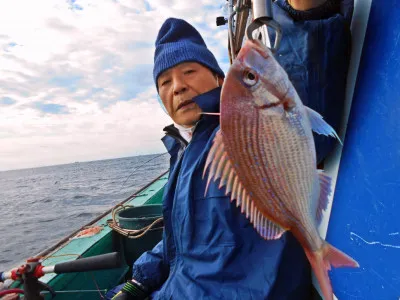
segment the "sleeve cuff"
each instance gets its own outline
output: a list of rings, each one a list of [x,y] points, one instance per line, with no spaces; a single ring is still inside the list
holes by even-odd
[[[132,279],[138,282],[142,285],[147,287],[146,281],[139,269],[137,267],[133,266]]]
[[[291,7],[287,0],[278,0],[276,3],[290,15],[294,20],[298,21],[309,20],[313,20],[326,19],[336,14],[340,13],[340,4],[341,0],[328,0],[323,4],[315,8],[304,11],[297,10]]]
[[[146,292],[143,290],[133,282],[131,281],[129,281],[123,286],[122,291],[128,294],[133,299],[145,299],[147,296],[147,292]]]
[[[142,284],[133,278],[131,280],[133,284],[134,284],[140,288],[145,292],[149,292],[148,291],[147,287]]]

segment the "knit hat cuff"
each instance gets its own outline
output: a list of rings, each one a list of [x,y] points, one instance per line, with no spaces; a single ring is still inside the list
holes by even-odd
[[[185,41],[179,41],[177,42],[164,44],[159,46],[156,51],[153,74],[154,81],[158,90],[157,80],[161,73],[181,63],[186,62],[195,62],[199,63],[203,65],[222,77],[225,77],[224,73],[218,64],[213,54],[205,47],[200,46],[200,45]]]

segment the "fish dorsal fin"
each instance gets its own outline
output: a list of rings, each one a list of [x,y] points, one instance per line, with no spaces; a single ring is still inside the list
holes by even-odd
[[[336,132],[329,124],[324,121],[322,116],[317,112],[308,107],[305,106],[310,121],[311,127],[313,131],[319,134],[333,137],[337,139],[342,145],[342,142]]]
[[[322,211],[325,211],[327,208],[329,200],[329,196],[332,190],[331,187],[331,177],[324,173],[323,170],[318,170],[318,173],[320,185],[320,192],[318,205],[316,215],[317,224],[321,224],[320,223],[322,219]]]
[[[286,230],[282,228],[262,215],[262,214],[256,206],[250,195],[242,184],[229,158],[229,156],[225,149],[222,136],[221,129],[216,134],[214,140],[206,161],[203,177],[204,178],[207,170],[209,167],[209,171],[205,193],[206,195],[211,180],[215,181],[220,178],[219,188],[226,186],[225,195],[231,194],[230,199],[232,203],[236,199],[236,206],[241,206],[241,211],[250,221],[259,234],[265,239],[271,240],[274,239],[279,239]]]

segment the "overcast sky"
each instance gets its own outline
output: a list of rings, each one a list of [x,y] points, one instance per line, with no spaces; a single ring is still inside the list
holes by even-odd
[[[222,6],[227,2],[223,0],[148,0],[86,0],[82,1],[48,0],[33,1],[19,0],[8,1],[0,0],[0,170],[4,170],[129,156],[165,152],[161,140],[163,127],[171,122],[158,103],[152,77],[154,44],[158,29],[167,17],[180,17],[192,23],[200,32],[224,70],[228,69],[227,38],[226,26],[216,27],[215,18],[223,13]]]

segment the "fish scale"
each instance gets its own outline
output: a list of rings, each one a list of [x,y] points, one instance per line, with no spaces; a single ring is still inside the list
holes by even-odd
[[[240,121],[244,121],[240,118],[235,120],[234,124],[232,124],[232,128],[235,132],[236,129],[239,134],[235,136],[237,137],[240,136],[249,138],[248,137],[248,135],[244,132],[248,127]],[[242,158],[240,157],[234,157],[234,161],[237,162],[237,161],[241,161],[240,165],[235,165],[234,167],[236,171],[244,167],[246,169],[250,169],[251,167],[247,160],[242,160]],[[244,196],[244,203],[242,207],[242,212],[246,207],[246,217],[248,218],[250,215],[250,211],[251,203],[250,199],[246,196]],[[252,155],[251,153],[247,152],[250,148],[251,147],[243,147],[247,150],[245,156]],[[245,139],[243,139],[243,140],[245,144],[249,142]],[[243,188],[242,184],[239,185],[244,189]],[[244,195],[244,191],[243,189],[242,192]]]
[[[243,200],[241,212],[246,213],[246,217],[250,218],[252,222],[254,217],[251,213],[255,206],[253,202],[250,198],[248,194],[242,196]],[[241,201],[241,199],[238,199],[238,185],[242,186],[241,182],[238,181],[238,177],[236,177],[233,184],[232,189],[228,188],[227,193],[231,190],[231,198],[236,200],[238,205]],[[238,134],[242,133],[243,128],[248,128],[248,126],[243,126],[238,119],[234,120],[237,124],[233,127],[238,127],[238,131],[232,130],[237,133],[232,137],[238,136]],[[216,150],[213,149],[209,152],[214,153],[220,153],[221,148],[218,146],[215,147]],[[231,156],[232,162],[235,162],[242,159],[239,155],[239,157]],[[233,163],[234,169],[240,169],[237,164]],[[271,228],[274,233],[280,230],[277,228]],[[246,166],[246,161],[242,161],[242,166]],[[251,149],[251,147],[243,147],[247,150]],[[260,225],[258,226],[259,233],[261,231]],[[245,189],[243,188],[240,192],[244,193]],[[218,160],[221,158],[219,156],[214,159]],[[214,168],[216,169],[218,168],[214,164]],[[248,164],[245,169],[249,168]],[[255,135],[251,135],[252,138]],[[226,140],[226,137],[223,138]],[[249,154],[247,153],[245,156]],[[211,169],[213,169],[212,167],[211,165]],[[255,155],[250,155],[253,156]],[[251,179],[254,180],[256,179]]]
[[[290,198],[290,187],[287,182],[285,182],[283,177],[285,176],[281,162],[280,164],[281,159],[277,158],[283,154],[280,143],[277,142],[277,138],[274,133],[274,129],[268,126],[267,124],[270,123],[276,126],[277,121],[269,117],[264,119],[264,121],[259,127],[261,132],[265,132],[266,139],[267,143],[261,144],[269,153],[265,158],[266,164],[272,166],[272,172],[269,172],[269,176],[272,178],[271,183],[271,188],[281,195],[282,199],[279,204],[285,205],[284,198]],[[276,148],[270,146],[273,144]],[[274,142],[267,142],[271,140]],[[284,208],[287,209],[287,207]]]
[[[298,181],[299,177],[298,175],[304,167],[302,158],[299,150],[298,155],[292,155],[291,160],[287,153],[286,148],[290,147],[286,141],[291,141],[295,143],[293,135],[287,134],[291,131],[284,127],[287,124],[279,120],[275,120],[264,125],[265,128],[271,128],[270,132],[283,132],[279,139],[275,141],[274,147],[269,146],[272,152],[272,161],[267,161],[267,163],[272,164],[272,163],[277,165],[277,171],[271,173],[272,183],[277,182],[281,188],[282,188],[286,191],[281,198],[282,203],[288,212],[290,211],[294,220],[298,219],[293,212],[299,210],[305,201],[301,198],[304,194],[302,191],[302,187],[295,183],[300,182],[305,182],[304,180]],[[294,226],[294,224],[284,224],[288,227]],[[293,199],[297,198],[299,201],[294,202]],[[289,165],[289,162],[293,162],[293,166]],[[290,173],[285,170],[291,170]],[[296,186],[299,190],[295,190]]]
[[[257,123],[257,131],[253,139],[253,143],[252,147],[256,149],[260,158],[259,158],[262,162],[261,166],[268,166],[265,169],[260,171],[263,172],[263,178],[269,178],[269,173],[273,173],[277,168],[277,166],[271,160],[273,156],[272,152],[270,151],[269,147],[262,147],[258,141],[259,131],[264,132],[263,128],[263,124],[259,122],[258,116],[256,117]],[[256,185],[260,187],[258,190],[260,195],[263,193],[265,198],[268,198],[268,195],[272,196],[270,201],[275,209],[275,211],[279,211],[280,203],[273,200],[276,195],[281,195],[280,191],[275,189],[272,182],[268,179],[268,184],[264,184],[267,183],[263,181],[264,185]],[[278,189],[283,187],[282,186],[278,186]],[[260,178],[255,178],[254,181],[255,181]]]
[[[246,172],[251,166],[258,171],[263,171],[263,168],[256,168],[254,159],[256,152],[255,147],[259,143],[253,138],[257,136],[255,133],[251,135],[252,139],[248,143],[243,145],[243,139],[240,139],[240,135],[236,134],[231,135],[233,136],[224,136],[225,146],[229,149],[230,147],[234,148],[239,147],[244,150],[243,153],[235,153],[240,155],[232,157],[234,161],[241,161],[242,163],[238,166],[234,167],[237,173]],[[239,121],[247,121],[244,119],[236,118],[232,126],[232,132],[241,132],[244,130],[251,128],[245,124]],[[259,178],[262,178],[268,175],[264,173],[252,172],[253,173],[247,173],[254,176],[245,179],[243,176],[243,184],[249,186],[253,182],[257,182]],[[267,184],[260,187],[260,191],[265,188],[267,190],[273,188]],[[269,203],[273,206],[266,209],[278,209],[274,202]],[[246,159],[252,156],[253,160]],[[241,168],[242,164],[246,168]],[[258,208],[262,209],[261,207]]]
[[[290,230],[302,246],[320,285],[324,299],[334,299],[328,271],[332,267],[359,267],[357,262],[319,237],[317,226],[321,219],[322,211],[326,209],[331,188],[331,178],[316,168],[316,156],[312,130],[318,133],[338,138],[336,132],[323,119],[319,114],[303,105],[287,75],[271,54],[270,50],[259,42],[247,40],[228,72],[223,85],[221,97],[220,119],[221,127],[215,136],[213,144],[208,155],[203,175],[209,170],[207,188],[211,180],[220,180],[219,187],[225,189],[225,194],[230,194],[231,201],[235,201],[260,235],[266,239],[279,239],[286,230]]]

